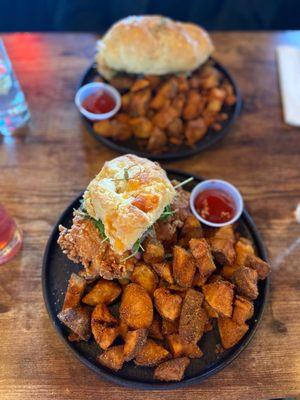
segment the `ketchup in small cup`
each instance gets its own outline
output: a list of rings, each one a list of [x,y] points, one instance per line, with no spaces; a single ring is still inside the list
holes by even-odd
[[[226,181],[218,180],[208,180],[200,183],[193,189],[190,199],[190,207],[195,216],[203,223],[209,226],[215,227],[219,227],[231,224],[239,218],[243,210],[243,200],[239,191],[232,185]]]
[[[121,104],[121,97],[119,93],[115,88],[110,85],[104,83],[98,82],[92,82],[81,87],[78,91],[75,97],[75,103],[81,113],[87,118],[93,121],[106,119],[110,118],[116,114],[120,108]]]

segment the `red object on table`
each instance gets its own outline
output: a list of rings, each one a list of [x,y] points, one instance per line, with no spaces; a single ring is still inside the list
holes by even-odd
[[[114,109],[116,103],[114,99],[110,94],[105,91],[101,90],[100,92],[94,93],[90,95],[83,101],[82,106],[88,111],[95,114],[102,114],[107,113]]]
[[[195,204],[196,209],[200,216],[204,219],[211,222],[218,223],[223,223],[228,221],[232,219],[235,213],[235,203],[232,197],[228,193],[223,190],[211,189],[207,189],[202,192],[196,197]]]

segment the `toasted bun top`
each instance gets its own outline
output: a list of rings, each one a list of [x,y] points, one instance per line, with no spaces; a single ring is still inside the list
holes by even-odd
[[[194,70],[206,61],[214,49],[213,45],[207,32],[200,27],[194,24],[177,22],[161,16],[129,16],[113,25],[99,42],[99,49],[96,59],[99,71],[105,78],[110,79],[115,73],[119,71],[138,74],[149,74],[160,75],[179,72],[189,72]]]
[[[165,208],[173,199],[175,195],[175,190],[167,177],[165,172],[158,164],[142,158],[129,154],[114,159],[105,163],[101,171],[89,184],[84,194],[84,204],[87,211],[90,216],[96,219],[101,219],[105,228],[105,232],[109,239],[111,246],[116,253],[120,254],[132,248],[134,244],[143,234],[160,216]]]

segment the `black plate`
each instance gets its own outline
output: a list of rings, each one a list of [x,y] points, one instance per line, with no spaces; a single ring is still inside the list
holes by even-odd
[[[196,154],[211,146],[223,138],[239,113],[240,113],[242,102],[239,90],[235,82],[227,70],[217,61],[211,58],[210,61],[216,69],[217,69],[223,74],[233,87],[237,102],[232,106],[224,106],[222,111],[228,113],[229,117],[227,120],[222,123],[222,129],[218,132],[214,132],[212,129],[208,129],[208,131],[203,139],[199,140],[193,148],[186,146],[174,147],[176,146],[170,147],[170,151],[160,154],[153,154],[146,152],[140,150],[134,138],[123,142],[116,142],[111,139],[102,137],[94,132],[92,122],[83,116],[81,116],[84,123],[92,137],[99,141],[106,146],[122,154],[132,153],[142,157],[148,158],[152,160],[163,161],[168,161],[185,158]],[[80,83],[79,87],[80,87],[94,80],[99,74],[95,67],[95,63],[87,69]]]
[[[136,367],[133,362],[125,363],[122,369],[117,372],[113,372],[97,364],[95,360],[100,351],[93,339],[88,342],[72,343],[67,340],[68,334],[67,330],[58,319],[57,315],[61,309],[69,279],[72,272],[78,272],[82,267],[69,260],[62,252],[57,243],[59,223],[70,228],[72,221],[72,211],[79,206],[81,195],[74,200],[64,212],[55,226],[47,245],[44,256],[42,278],[44,300],[50,317],[57,332],[64,342],[77,358],[101,378],[106,378],[115,383],[134,388],[145,389],[168,389],[181,387],[200,382],[224,368],[230,363],[242,352],[252,339],[262,315],[268,290],[268,279],[259,282],[259,295],[254,304],[255,309],[253,318],[249,322],[249,330],[239,343],[232,348],[216,356],[215,347],[220,341],[217,329],[212,330],[204,335],[200,342],[200,346],[204,354],[203,358],[191,360],[183,381],[175,383],[156,382],[152,377],[154,368]],[[267,254],[254,223],[245,209],[238,223],[238,231],[244,236],[249,238],[253,241],[258,255],[267,262]],[[169,170],[167,175],[172,179],[177,179],[182,181],[192,174]],[[201,179],[196,176],[194,181],[187,185],[186,189],[191,190]]]

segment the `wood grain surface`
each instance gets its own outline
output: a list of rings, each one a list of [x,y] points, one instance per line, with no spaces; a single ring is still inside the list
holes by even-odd
[[[27,97],[32,115],[32,125],[29,133],[23,137],[8,139],[0,138],[0,200],[16,218],[23,229],[25,241],[23,251],[11,262],[0,267],[0,400],[115,399],[162,399],[166,400],[207,399],[264,399],[298,395],[300,391],[300,226],[295,219],[294,211],[300,199],[300,128],[286,126],[283,122],[275,59],[275,46],[285,43],[300,44],[300,33],[273,33],[220,32],[212,34],[217,49],[215,57],[229,69],[240,87],[244,103],[241,116],[226,138],[210,149],[195,157],[167,165],[204,176],[226,179],[238,186],[267,246],[273,267],[270,297],[262,323],[249,347],[227,368],[201,384],[180,390],[161,392],[145,392],[123,388],[99,379],[76,360],[59,339],[49,319],[43,302],[41,286],[41,268],[43,252],[53,224],[72,199],[83,189],[105,161],[118,155],[91,139],[81,124],[73,99],[79,79],[93,58],[96,36],[88,34],[20,34],[4,35],[5,43],[20,81]]]

